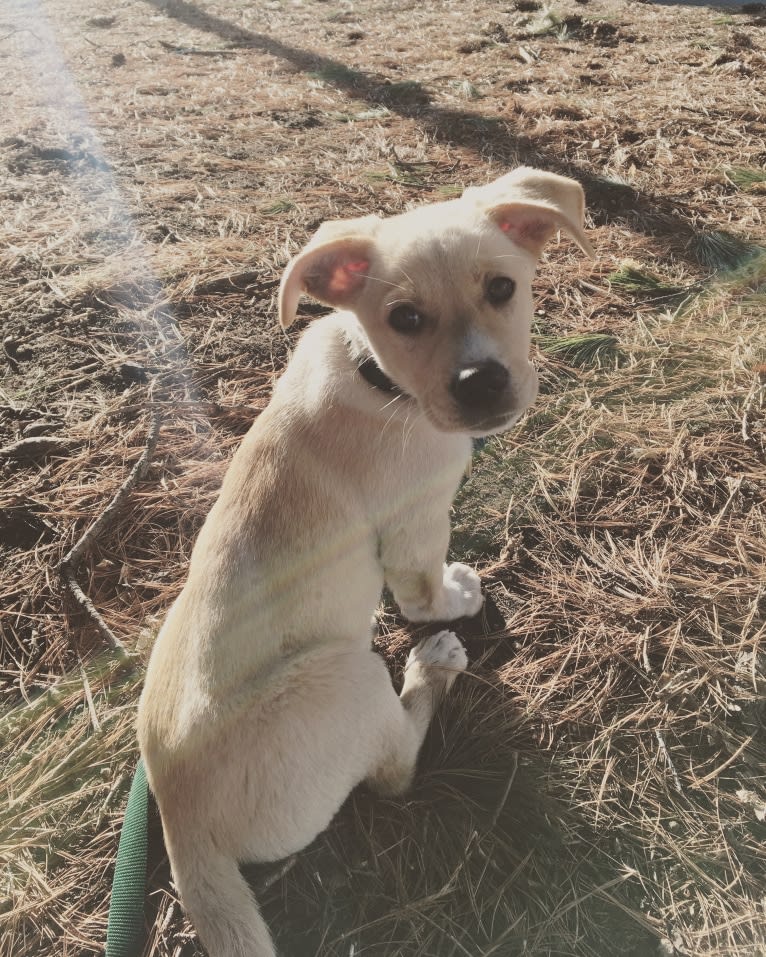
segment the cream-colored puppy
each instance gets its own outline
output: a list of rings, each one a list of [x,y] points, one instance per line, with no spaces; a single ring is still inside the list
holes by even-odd
[[[329,823],[350,791],[361,781],[388,795],[402,793],[412,782],[417,755],[438,700],[466,666],[465,650],[452,632],[442,631],[412,649],[400,696],[395,693],[384,662],[371,648],[370,619],[386,582],[405,616],[414,621],[447,620],[478,613],[482,603],[479,576],[463,563],[446,564],[451,501],[471,455],[471,437],[500,432],[513,424],[537,395],[537,375],[529,360],[533,273],[541,248],[559,226],[590,254],[583,228],[583,193],[578,183],[522,167],[487,186],[466,190],[461,199],[430,205],[383,221],[375,216],[324,225],[288,267],[280,290],[280,322],[290,326],[302,292],[342,310],[317,321],[304,334],[267,407],[241,444],[194,549],[187,582],[160,632],[149,663],[138,719],[141,750],[162,817],[167,848],[180,897],[211,957],[273,957],[273,944],[238,862],[274,861],[306,847]]]

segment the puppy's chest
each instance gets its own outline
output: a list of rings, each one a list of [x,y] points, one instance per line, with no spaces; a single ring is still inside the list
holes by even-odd
[[[425,440],[415,447],[401,449],[391,448],[388,455],[381,456],[366,476],[367,487],[361,492],[376,526],[391,521],[399,523],[414,519],[418,514],[441,513],[450,505],[470,459],[470,444],[461,436],[440,436],[439,442]]]

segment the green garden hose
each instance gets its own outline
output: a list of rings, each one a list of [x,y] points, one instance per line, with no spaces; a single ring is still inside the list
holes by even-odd
[[[144,906],[146,889],[148,834],[148,808],[149,790],[143,761],[139,759],[129,794],[119,843],[109,911],[106,948],[106,957],[140,957],[145,943],[145,923]]]

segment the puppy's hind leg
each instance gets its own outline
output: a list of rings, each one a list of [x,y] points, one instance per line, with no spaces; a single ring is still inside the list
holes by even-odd
[[[464,671],[467,665],[466,652],[456,635],[449,631],[441,631],[419,643],[410,653],[405,670],[405,680],[387,732],[379,765],[366,781],[371,788],[381,794],[392,796],[404,793],[411,785],[415,773],[418,754],[439,701],[446,695],[460,672]]]
[[[195,828],[189,828],[187,832],[176,833],[175,824],[169,828],[165,822],[164,833],[174,879],[184,906],[210,957],[277,957],[271,937],[252,892],[240,871],[237,861],[220,850],[213,840],[199,834]]]

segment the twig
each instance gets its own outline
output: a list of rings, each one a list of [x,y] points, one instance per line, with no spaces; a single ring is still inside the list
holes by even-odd
[[[32,437],[22,438],[5,447],[0,450],[0,459],[21,460],[32,460],[41,458],[47,455],[63,452],[71,447],[72,443],[60,437],[40,435]]]
[[[750,442],[751,438],[748,432],[748,416],[755,399],[759,394],[763,392],[764,384],[760,373],[754,385],[746,399],[742,413],[741,428],[741,434],[744,442]]]
[[[97,715],[91,690],[87,675],[81,661],[80,662],[80,669],[83,686],[92,724],[95,731],[100,733],[102,729]]]
[[[165,916],[159,928],[158,937],[162,940],[162,935],[166,933],[174,917],[175,909],[175,902],[171,899],[168,904]]]
[[[750,735],[736,750],[732,755],[716,768],[703,777],[694,782],[694,786],[697,787],[715,778],[734,762],[740,755],[753,741],[755,735]]]
[[[680,794],[684,793],[682,782],[673,762],[662,732],[658,728],[654,728],[654,732],[659,748],[672,775],[676,791]],[[647,627],[644,632],[642,646],[642,663],[647,676],[653,677],[654,675],[648,656],[648,648],[649,628]],[[665,705],[665,715],[667,715],[667,705]]]
[[[100,829],[103,822],[117,793],[127,777],[124,771],[118,774],[113,783],[98,813],[96,829]]]
[[[37,34],[29,28],[19,28],[15,29],[4,35],[0,36],[0,41],[3,41],[17,34],[22,32],[31,34],[38,42],[42,42]]]
[[[176,45],[163,40],[158,41],[162,47],[170,52],[182,55],[213,56],[233,57],[237,54],[233,51],[222,49],[203,49]]]
[[[666,763],[672,774],[676,791],[683,794],[683,787],[680,778],[671,758],[670,754],[663,736],[659,729],[655,729],[655,736]]]
[[[125,646],[114,634],[76,580],[76,573],[86,550],[93,545],[106,526],[117,514],[135,485],[144,477],[155,449],[161,425],[161,416],[159,410],[155,408],[152,413],[144,451],[110,502],[98,518],[90,525],[59,564],[58,570],[64,584],[69,589],[76,601],[90,617],[101,635],[110,647],[125,652]]]
[[[491,831],[495,826],[506,803],[518,769],[518,754],[514,751],[512,762],[512,768],[502,795],[495,809],[491,820],[485,831]]]
[[[277,882],[283,878],[293,867],[296,863],[298,858],[296,854],[283,861],[281,865],[259,883],[257,889],[257,895],[262,894]]]

